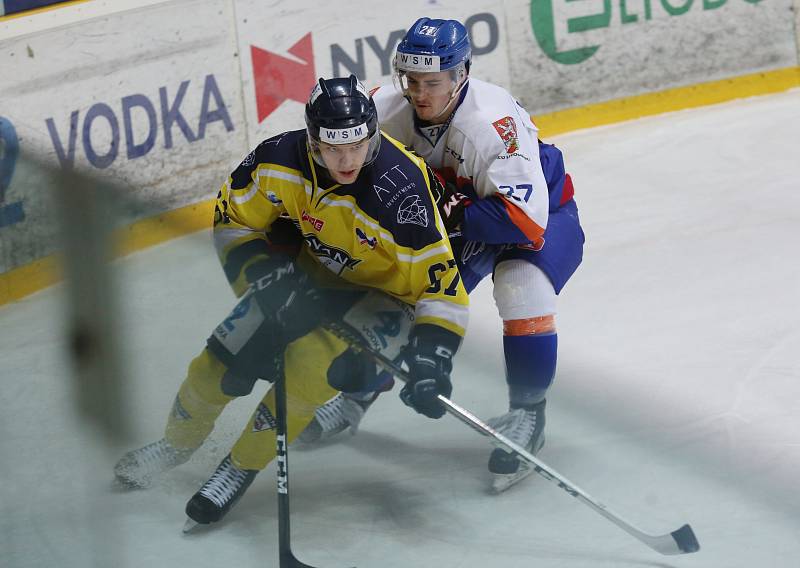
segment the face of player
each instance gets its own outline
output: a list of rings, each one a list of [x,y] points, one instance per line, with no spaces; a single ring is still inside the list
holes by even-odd
[[[335,181],[340,184],[349,184],[354,183],[366,159],[369,148],[369,139],[364,139],[358,142],[350,144],[342,144],[334,145],[323,142],[319,142],[319,152],[326,167]]]
[[[449,117],[458,99],[451,99],[453,93],[457,86],[449,70],[439,72],[408,72],[405,77],[407,85],[407,96],[409,97],[419,119],[436,124],[444,123]]]

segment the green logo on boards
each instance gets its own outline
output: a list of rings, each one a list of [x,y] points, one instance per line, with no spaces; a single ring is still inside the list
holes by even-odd
[[[559,50],[556,34],[556,23],[554,15],[554,2],[558,1],[573,5],[590,1],[594,4],[599,4],[598,0],[530,0],[530,19],[535,38],[539,46],[549,58],[558,63],[568,65],[582,63],[594,55],[601,45],[589,45],[571,49]],[[664,12],[671,17],[680,16],[690,11],[696,3],[704,11],[721,8],[729,0],[636,0],[637,9],[628,5],[629,0],[617,0],[616,4],[620,23],[626,25],[646,22],[652,19],[653,5],[657,3]],[[566,34],[576,34],[609,27],[615,12],[612,5],[612,0],[602,0],[602,11],[592,14],[566,18]],[[750,4],[757,4],[763,0],[743,0]]]

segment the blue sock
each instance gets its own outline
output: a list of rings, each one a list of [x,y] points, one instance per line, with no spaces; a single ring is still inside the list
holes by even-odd
[[[503,340],[506,366],[506,378],[509,389],[509,395],[510,407],[515,408],[529,406],[537,403],[544,399],[547,390],[552,383],[555,375],[557,356],[557,333],[514,336],[504,336]]]

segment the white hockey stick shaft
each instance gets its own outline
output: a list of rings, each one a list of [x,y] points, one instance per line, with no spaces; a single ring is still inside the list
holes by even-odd
[[[603,516],[629,534],[654,550],[665,555],[675,555],[695,552],[699,550],[699,544],[690,526],[686,524],[673,532],[661,535],[650,535],[639,529],[610,509],[606,505],[592,497],[582,489],[522,447],[507,438],[489,426],[473,414],[440,394],[437,399],[445,406],[447,412],[471,428],[484,435],[493,438],[514,454],[532,464],[536,472]],[[398,365],[367,346],[359,339],[359,334],[344,324],[327,324],[327,329],[348,343],[355,349],[368,354],[377,364],[403,382],[407,382],[409,378],[406,371]]]

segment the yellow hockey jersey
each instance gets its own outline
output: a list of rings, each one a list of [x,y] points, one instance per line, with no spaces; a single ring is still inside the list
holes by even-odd
[[[439,325],[463,337],[468,317],[468,297],[459,276],[451,247],[430,191],[431,175],[422,159],[406,150],[400,143],[384,134],[376,160],[362,170],[354,184],[341,185],[332,180],[325,169],[315,163],[307,147],[305,129],[284,133],[264,141],[249,154],[230,176],[218,194],[214,222],[214,240],[223,267],[237,294],[244,291],[243,269],[255,260],[271,254],[270,231],[279,225],[278,220],[287,216],[295,223],[303,237],[302,255],[313,258],[315,264],[349,283],[378,289],[415,307],[415,322]]]

